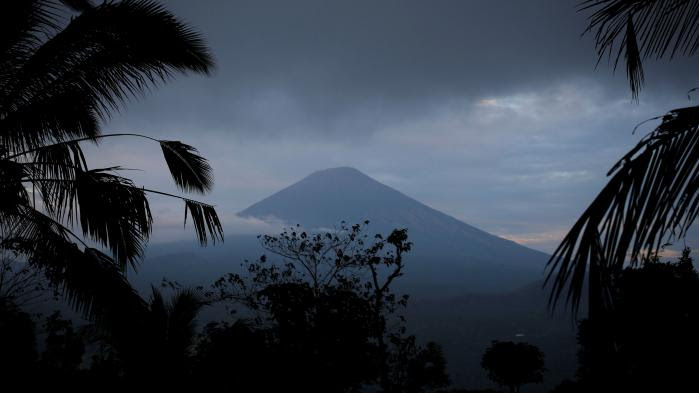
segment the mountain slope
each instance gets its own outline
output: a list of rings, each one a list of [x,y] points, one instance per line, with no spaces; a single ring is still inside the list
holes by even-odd
[[[342,167],[319,171],[247,208],[238,214],[243,217],[270,218],[280,219],[291,225],[298,224],[308,228],[334,228],[343,220],[350,224],[370,220],[370,231],[384,233],[394,228],[408,228],[410,239],[414,242],[413,258],[420,261],[421,271],[429,273],[436,269],[458,270],[476,272],[478,276],[486,275],[491,279],[510,281],[505,276],[522,275],[522,280],[515,279],[512,284],[521,285],[540,277],[548,255],[490,234],[425,205],[375,180],[353,168]],[[449,274],[452,279],[457,278]]]

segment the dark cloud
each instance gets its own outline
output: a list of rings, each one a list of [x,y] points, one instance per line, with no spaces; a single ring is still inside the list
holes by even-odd
[[[157,93],[156,98],[131,107],[130,118],[148,119],[153,111],[174,113],[173,124],[208,122],[214,128],[228,129],[234,126],[268,132],[281,132],[278,122],[283,122],[345,132],[350,128],[373,129],[373,123],[381,124],[441,104],[444,98],[501,94],[505,91],[593,72],[595,60],[590,40],[579,38],[585,26],[584,19],[575,10],[574,1],[535,0],[485,1],[399,1],[252,0],[248,1],[168,1],[168,7],[200,30],[210,42],[219,63],[215,78],[181,80]]]
[[[128,107],[105,126],[113,130],[133,130],[190,141],[211,159],[217,174],[217,189],[211,197],[229,216],[236,211],[320,168],[351,165],[406,193],[479,227],[549,251],[605,181],[604,175],[617,157],[640,138],[629,133],[636,123],[677,106],[687,105],[686,90],[699,84],[695,59],[647,63],[648,86],[637,105],[631,101],[623,72],[614,73],[605,59],[596,70],[597,60],[590,35],[580,37],[586,26],[584,13],[576,12],[578,0],[293,0],[200,1],[170,0],[165,5],[203,33],[211,46],[219,64],[213,78],[181,77]],[[129,145],[106,146],[100,158],[113,164],[129,159],[154,172],[137,176],[144,182],[169,187],[156,156]]]

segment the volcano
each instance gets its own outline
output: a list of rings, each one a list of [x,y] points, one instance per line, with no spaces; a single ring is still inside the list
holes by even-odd
[[[288,225],[300,225],[310,230],[336,229],[342,221],[351,224],[370,221],[369,231],[386,234],[395,228],[408,228],[409,239],[413,242],[411,273],[405,276],[421,280],[420,284],[432,283],[444,287],[457,286],[471,291],[482,292],[501,291],[524,285],[541,278],[548,255],[486,232],[430,207],[394,189],[379,182],[354,168],[342,167],[318,171],[258,202],[237,214],[242,217],[252,217],[264,220],[282,221]]]

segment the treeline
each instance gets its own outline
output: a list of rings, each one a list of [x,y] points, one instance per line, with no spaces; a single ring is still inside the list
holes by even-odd
[[[428,392],[448,387],[446,363],[439,345],[431,341],[422,345],[416,337],[407,334],[403,314],[409,297],[393,293],[393,284],[404,272],[403,256],[411,247],[406,230],[396,230],[387,236],[367,237],[360,225],[344,226],[335,232],[314,234],[291,230],[276,236],[261,236],[262,246],[282,263],[272,263],[264,256],[254,262],[246,262],[246,274],[227,274],[208,288],[182,288],[171,282],[165,290],[154,287],[149,298],[127,313],[122,312],[123,320],[98,320],[93,324],[79,328],[55,313],[39,325],[7,297],[3,298],[0,338],[3,342],[2,369],[10,379],[18,378],[25,383],[69,383],[78,385],[98,381],[126,387],[146,382],[172,386],[228,385],[239,391],[303,391],[344,392],[371,389],[386,392]],[[199,331],[196,326],[201,310],[207,306],[225,307],[232,315],[224,321],[212,322]]]
[[[405,230],[395,230],[387,236],[368,236],[361,225],[343,226],[335,232],[309,234],[295,227],[277,236],[259,237],[268,255],[244,264],[246,273],[225,275],[207,287],[183,288],[177,283],[165,282],[134,307],[119,320],[105,319],[78,327],[57,313],[36,319],[21,308],[22,299],[36,299],[35,292],[51,288],[26,270],[4,267],[0,273],[0,364],[3,380],[28,386],[112,386],[126,388],[148,384],[173,387],[227,386],[236,391],[376,392],[463,392],[451,388],[441,347],[436,342],[424,341],[408,334],[404,315],[409,297],[393,292],[394,283],[403,275],[405,254],[412,248]],[[688,248],[675,262],[662,262],[658,256],[610,275],[605,304],[579,323],[579,368],[576,377],[557,386],[553,392],[617,391],[674,390],[694,385],[694,356],[699,348],[699,279]],[[528,343],[495,342],[483,353],[482,366],[491,380],[506,391],[519,392],[523,385],[543,382],[545,374],[544,354]],[[202,309],[214,306],[228,317],[198,327]]]

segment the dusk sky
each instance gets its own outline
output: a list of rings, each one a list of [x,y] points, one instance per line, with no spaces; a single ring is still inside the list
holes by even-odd
[[[163,139],[178,139],[197,147],[215,168],[215,190],[201,199],[216,204],[229,233],[266,231],[264,224],[235,218],[235,213],[319,169],[348,165],[430,206],[484,230],[549,253],[604,184],[607,170],[653,126],[651,122],[632,136],[634,125],[674,108],[689,105],[687,90],[698,85],[695,60],[646,62],[647,85],[636,104],[631,98],[622,66],[615,74],[605,58],[598,66],[591,35],[583,35],[587,13],[577,11],[578,0],[454,0],[350,1],[294,0],[206,1],[168,0],[163,4],[203,34],[217,59],[217,67],[212,77],[180,76],[141,99],[134,100],[105,124],[104,132],[136,132]],[[95,164],[125,164],[145,171],[128,174],[140,184],[176,193],[157,145],[126,139],[104,140],[97,155],[87,152]],[[154,241],[193,237],[192,230],[182,230],[183,206],[177,201],[154,197],[152,207],[157,218]]]

